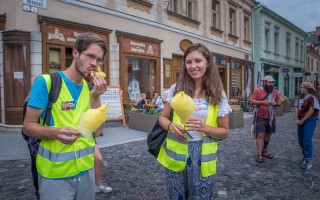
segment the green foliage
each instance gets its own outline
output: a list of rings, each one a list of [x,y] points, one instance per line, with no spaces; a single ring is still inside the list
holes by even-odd
[[[149,112],[150,115],[155,115],[156,113],[155,112],[155,108],[154,107],[150,107]]]

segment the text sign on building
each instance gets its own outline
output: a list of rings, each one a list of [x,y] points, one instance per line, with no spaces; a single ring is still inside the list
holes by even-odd
[[[23,2],[24,4],[32,6],[46,9],[46,0],[24,0]]]
[[[159,45],[157,44],[153,44],[145,42],[143,42],[125,38],[124,40],[123,38],[123,51],[129,53],[134,53],[141,54],[149,56],[159,56]]]

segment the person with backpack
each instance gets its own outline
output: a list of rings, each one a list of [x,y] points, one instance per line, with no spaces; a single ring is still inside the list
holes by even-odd
[[[95,143],[94,138],[84,138],[75,127],[79,123],[81,114],[91,108],[97,108],[101,106],[100,97],[107,89],[107,82],[102,78],[96,76],[92,79],[94,87],[91,92],[85,80],[89,80],[92,71],[103,64],[106,51],[106,43],[97,35],[89,32],[78,35],[72,51],[73,60],[70,66],[64,71],[57,73],[62,77],[62,82],[58,98],[50,107],[46,107],[49,101],[49,95],[52,82],[50,75],[42,75],[35,81],[32,87],[23,125],[23,130],[26,135],[40,140],[39,148],[37,152],[36,163],[39,181],[39,192],[41,200],[52,199],[78,199],[91,200],[95,199],[94,157],[94,153]],[[103,124],[95,131],[95,135],[101,135],[103,128]],[[47,109],[51,109],[51,118],[45,119]]]
[[[276,114],[275,111],[275,107],[281,105],[281,101],[280,96],[278,92],[274,87],[274,83],[275,81],[273,77],[268,75],[262,79],[263,83],[262,87],[259,87],[255,89],[251,97],[250,102],[253,105],[257,105],[258,109],[256,121],[256,131],[257,137],[256,141],[258,153],[256,160],[256,162],[261,163],[263,162],[263,157],[270,159],[274,157],[272,153],[268,151],[268,147],[272,133],[275,133],[276,128],[275,119]]]

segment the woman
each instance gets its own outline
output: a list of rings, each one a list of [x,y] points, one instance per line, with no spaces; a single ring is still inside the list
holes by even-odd
[[[213,62],[212,54],[204,45],[196,43],[192,45],[186,50],[183,58],[184,64],[182,71],[176,84],[171,87],[168,94],[168,98],[161,113],[159,120],[162,127],[169,131],[167,138],[161,148],[157,159],[162,165],[166,167],[167,183],[170,199],[210,199],[213,191],[214,175],[216,172],[216,160],[218,145],[218,141],[227,138],[229,129],[228,120],[228,115],[231,110],[225,95],[217,67]],[[173,111],[173,117],[171,122],[170,114],[172,110],[170,106],[172,97],[180,91],[183,91],[194,99],[195,109],[185,126],[189,133],[193,139],[187,141],[187,138],[183,131],[184,129],[183,125],[179,124],[175,113]]]
[[[319,97],[312,83],[308,82],[303,82],[300,87],[300,91],[301,95],[296,109],[296,122],[298,126],[298,138],[300,147],[302,151],[303,157],[299,162],[302,166],[303,169],[310,169],[312,166],[312,139],[316,125],[316,121],[318,118],[320,106],[319,105]]]
[[[145,109],[146,107],[147,100],[146,99],[146,95],[145,93],[141,93],[141,95],[136,101],[135,107],[138,109]]]

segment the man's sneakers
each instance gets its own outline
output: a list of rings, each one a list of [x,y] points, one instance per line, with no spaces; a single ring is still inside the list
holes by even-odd
[[[303,170],[304,169],[308,169],[307,170],[311,168],[312,166],[312,161],[310,160],[306,160],[304,165],[302,165]]]
[[[311,168],[312,168],[312,160],[304,158],[303,158],[297,163],[301,165],[302,169],[307,169],[307,170]]]
[[[103,192],[104,193],[108,193],[112,192],[112,188],[105,184],[99,184],[101,185],[96,185],[95,189],[96,193]]]

